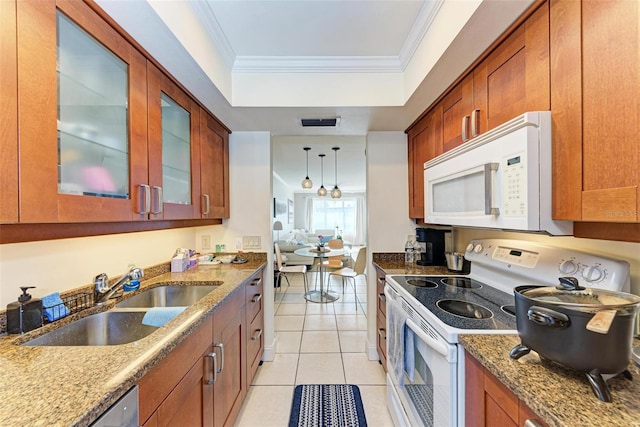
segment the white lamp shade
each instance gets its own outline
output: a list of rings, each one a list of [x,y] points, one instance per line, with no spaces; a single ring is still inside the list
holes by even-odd
[[[275,221],[273,224],[273,230],[278,231],[279,231],[283,230],[283,226],[281,221]]]

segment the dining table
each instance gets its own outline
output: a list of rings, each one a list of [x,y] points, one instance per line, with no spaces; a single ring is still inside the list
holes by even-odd
[[[320,275],[320,290],[309,290],[303,295],[307,301],[318,303],[324,303],[333,302],[339,299],[339,294],[328,289],[328,285],[325,290],[324,275],[324,267],[323,262],[330,257],[337,256],[343,256],[349,252],[345,248],[333,249],[326,247],[321,248],[313,247],[304,247],[294,251],[295,254],[302,256],[318,259],[318,271]]]

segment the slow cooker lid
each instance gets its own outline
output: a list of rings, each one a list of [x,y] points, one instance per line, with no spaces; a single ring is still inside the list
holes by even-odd
[[[640,304],[640,297],[630,294],[594,288],[586,288],[579,285],[577,279],[570,277],[559,277],[560,284],[555,287],[548,286],[531,288],[521,291],[522,295],[537,301],[551,303],[551,304],[585,306],[600,306],[619,307]]]

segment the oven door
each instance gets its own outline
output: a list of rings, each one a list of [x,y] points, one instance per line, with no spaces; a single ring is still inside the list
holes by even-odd
[[[397,403],[392,401],[390,407],[401,407],[403,412],[393,417],[396,424],[414,426],[457,426],[457,346],[447,342],[440,336],[398,295],[391,288],[385,287],[387,297],[388,371],[391,389],[388,394],[392,400],[397,399]],[[395,343],[402,346],[402,355],[399,361],[392,356],[399,350],[390,347]],[[404,322],[404,332],[400,338],[397,334],[401,329],[397,325],[393,325],[394,320]]]

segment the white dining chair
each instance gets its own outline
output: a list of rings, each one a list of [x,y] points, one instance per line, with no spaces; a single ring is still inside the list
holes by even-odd
[[[355,263],[353,269],[348,267],[339,269],[331,272],[329,276],[329,282],[331,281],[331,277],[334,276],[341,277],[342,279],[343,295],[345,290],[345,279],[351,279],[353,283],[354,295],[355,297],[356,293],[356,277],[363,274],[366,278],[365,268],[366,270],[366,247],[361,247],[357,255]],[[356,300],[356,308],[357,310],[357,297]]]
[[[290,283],[286,273],[295,274],[302,274],[304,283],[305,293],[309,292],[308,291],[307,280],[306,270],[307,272],[307,265],[298,265],[288,266],[284,265],[282,255],[278,244],[276,242],[274,245],[275,247],[276,259],[278,271],[278,280],[279,282],[281,277],[284,277],[290,287]],[[280,286],[282,287],[282,283]]]

